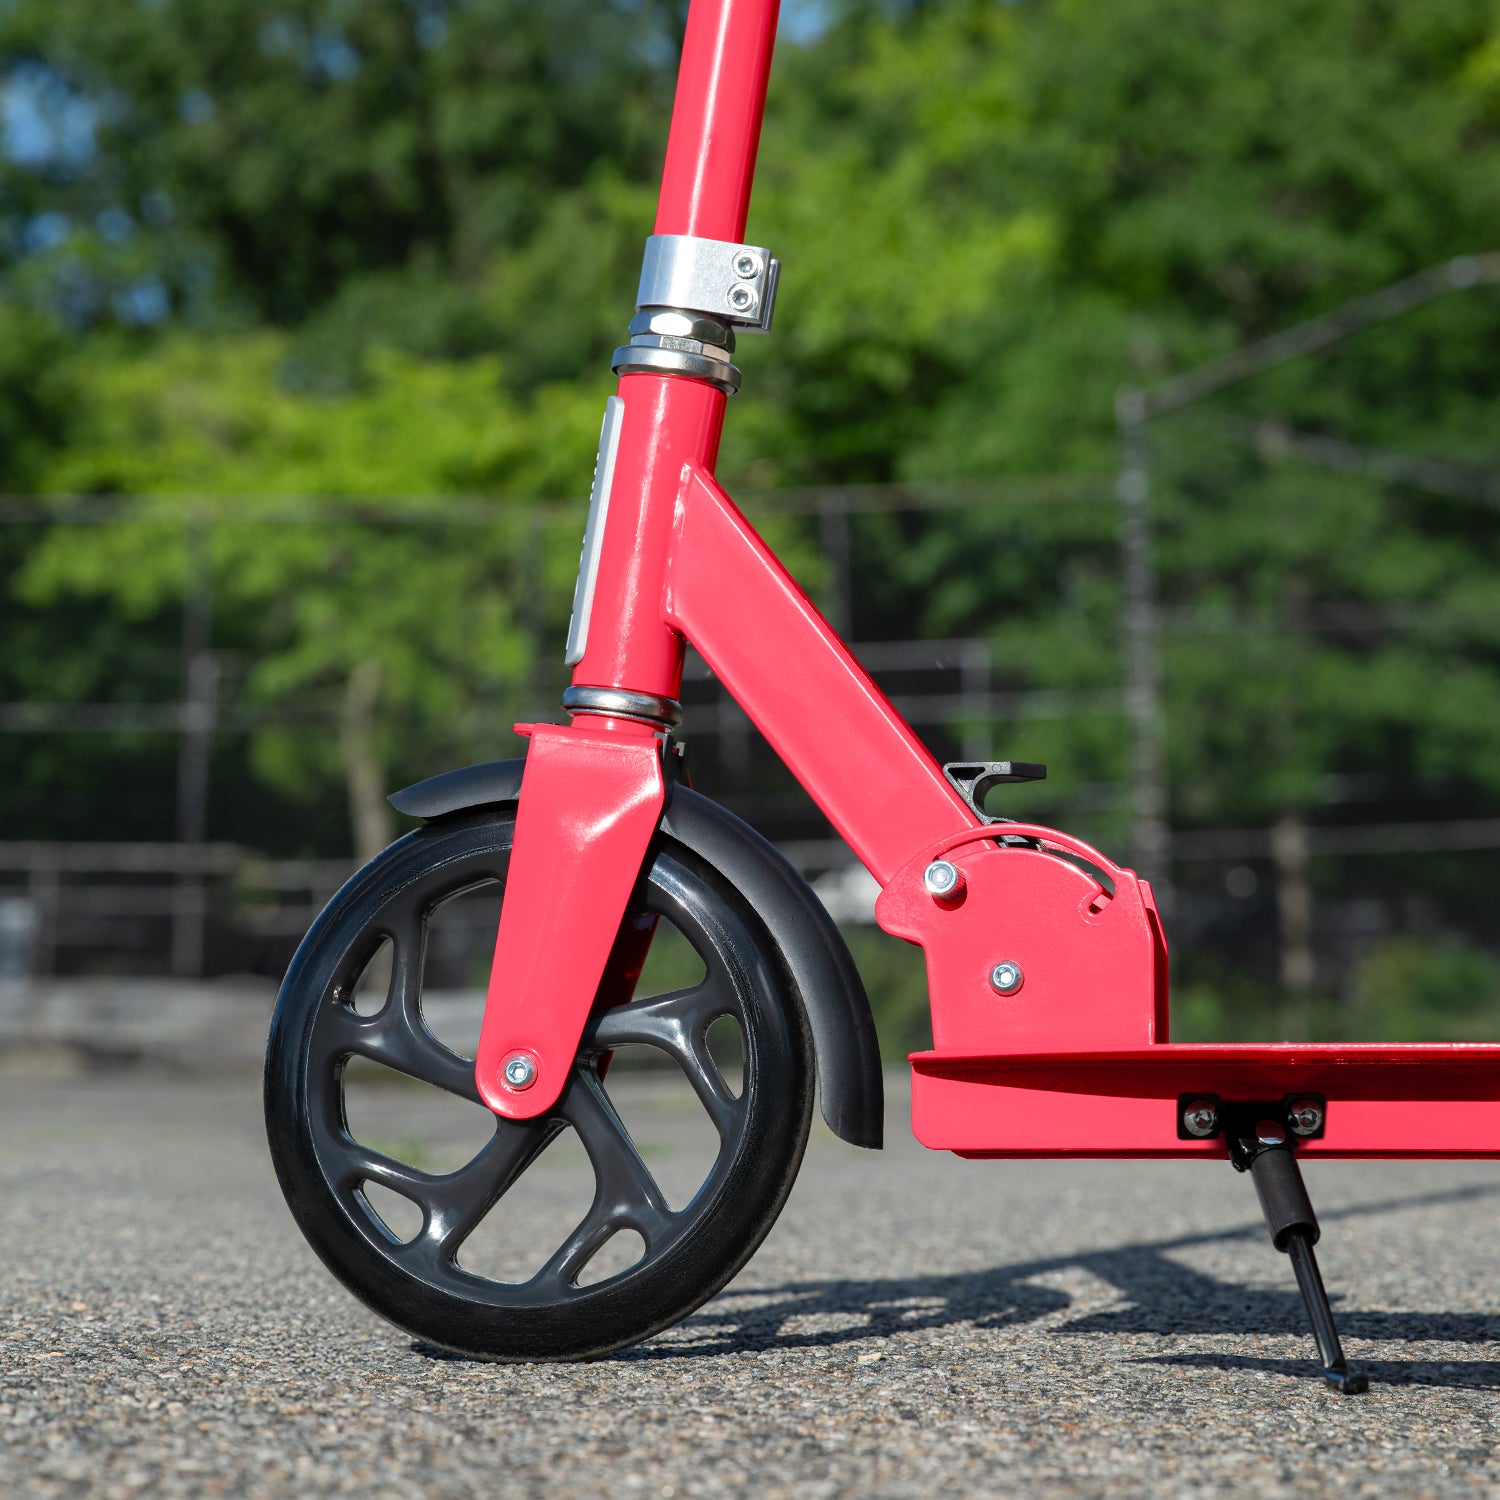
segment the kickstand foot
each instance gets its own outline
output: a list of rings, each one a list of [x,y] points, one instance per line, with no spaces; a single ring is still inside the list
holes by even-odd
[[[1289,1256],[1307,1312],[1327,1383],[1342,1394],[1353,1395],[1368,1390],[1368,1377],[1349,1370],[1314,1251],[1320,1231],[1285,1124],[1263,1114],[1259,1119],[1226,1121],[1225,1136],[1236,1170],[1251,1172],[1274,1246]]]
[[[1368,1390],[1368,1379],[1362,1374],[1350,1372],[1342,1347],[1314,1252],[1312,1239],[1300,1226],[1290,1232],[1283,1248],[1289,1257],[1308,1313],[1328,1384],[1343,1394],[1359,1394]]]

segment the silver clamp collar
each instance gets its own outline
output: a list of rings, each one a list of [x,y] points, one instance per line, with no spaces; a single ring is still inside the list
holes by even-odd
[[[767,248],[684,235],[658,235],[647,238],[636,302],[636,308],[674,308],[699,313],[750,332],[769,332],[781,268]]]

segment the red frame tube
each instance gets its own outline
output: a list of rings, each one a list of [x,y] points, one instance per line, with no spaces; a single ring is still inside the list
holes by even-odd
[[[885,883],[919,849],[937,839],[980,826],[921,742],[711,476],[702,468],[684,470],[662,612],[669,623],[691,639],[710,667],[877,880]]]
[[[688,16],[654,233],[681,234],[728,241],[742,241],[745,230],[779,11],[779,0],[692,0]]]

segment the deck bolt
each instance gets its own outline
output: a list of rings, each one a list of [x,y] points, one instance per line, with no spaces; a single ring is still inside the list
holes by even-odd
[[[537,1075],[537,1063],[535,1058],[527,1052],[516,1052],[506,1058],[501,1070],[506,1084],[511,1088],[518,1091],[528,1089],[535,1083]]]
[[[933,899],[942,902],[950,902],[959,897],[963,890],[965,882],[962,871],[949,860],[935,860],[927,866],[923,875],[924,888]]]
[[[1020,990],[1024,981],[1024,976],[1020,965],[1012,961],[1006,960],[995,965],[990,974],[990,984],[997,993],[1010,996]]]
[[[1293,1101],[1288,1110],[1288,1122],[1293,1133],[1299,1136],[1309,1136],[1315,1134],[1323,1125],[1323,1110],[1315,1100],[1303,1098]]]
[[[1214,1105],[1209,1100],[1193,1100],[1185,1107],[1182,1118],[1185,1130],[1194,1137],[1207,1138],[1217,1134],[1219,1126],[1218,1113]]]

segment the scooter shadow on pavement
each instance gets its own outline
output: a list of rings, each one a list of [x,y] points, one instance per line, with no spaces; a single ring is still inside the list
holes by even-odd
[[[953,1275],[786,1283],[761,1289],[731,1288],[669,1335],[611,1356],[621,1360],[671,1359],[725,1353],[836,1346],[962,1323],[989,1331],[1046,1321],[1059,1334],[1248,1335],[1305,1334],[1297,1291],[1225,1282],[1183,1263],[1178,1252],[1264,1235],[1259,1221],[1235,1228],[1016,1263]],[[1500,1318],[1488,1313],[1351,1311],[1341,1312],[1349,1336],[1365,1341],[1474,1344],[1500,1340]],[[1500,1389],[1500,1362],[1364,1360],[1360,1364],[1377,1381]],[[1327,1223],[1377,1217],[1393,1211],[1463,1203],[1496,1196],[1500,1186],[1472,1186],[1349,1206],[1323,1214]],[[1145,1357],[1139,1362],[1258,1369],[1305,1376],[1306,1362],[1204,1351]],[[1093,1292],[1081,1300],[1053,1282],[1081,1278]]]
[[[734,1285],[665,1335],[606,1357],[613,1361],[654,1361],[841,1346],[966,1323],[978,1330],[996,1330],[1045,1322],[1059,1335],[1102,1334],[1177,1336],[1305,1335],[1297,1291],[1223,1281],[1183,1263],[1175,1253],[1264,1235],[1263,1225],[1255,1221],[1233,1228],[1022,1262],[951,1275],[790,1282],[761,1287]],[[1487,1313],[1354,1311],[1341,1313],[1350,1337],[1376,1342],[1481,1344],[1500,1340],[1500,1317]],[[1379,1383],[1500,1389],[1500,1362],[1362,1360],[1360,1367]],[[1500,1186],[1476,1185],[1336,1208],[1321,1216],[1328,1222],[1367,1218],[1394,1211],[1475,1201],[1500,1194]],[[1140,1357],[1136,1363],[1257,1370],[1306,1377],[1307,1361],[1204,1351]],[[1081,1275],[1094,1293],[1083,1300],[1047,1280],[1077,1280]],[[465,1357],[416,1341],[412,1350],[432,1359],[465,1361]]]

